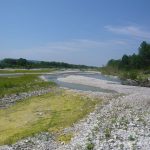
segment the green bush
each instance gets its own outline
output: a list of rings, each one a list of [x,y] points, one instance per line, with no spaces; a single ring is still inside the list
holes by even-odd
[[[137,79],[137,72],[133,71],[129,73],[129,78],[133,80]]]
[[[87,146],[87,150],[93,150],[94,148],[94,144],[92,143],[88,143]]]
[[[122,79],[129,79],[136,80],[138,76],[138,73],[135,71],[131,71],[129,72],[123,72],[120,77]]]
[[[105,132],[105,136],[106,138],[110,138],[111,134],[111,129],[110,128],[106,128],[104,132]]]

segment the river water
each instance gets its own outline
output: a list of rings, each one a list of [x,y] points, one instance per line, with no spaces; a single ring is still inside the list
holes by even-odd
[[[72,89],[86,91],[99,92],[112,93],[116,92],[116,91],[105,89],[97,87],[91,86],[80,84],[71,83],[60,81],[59,82],[58,78],[62,78],[64,77],[64,78],[71,75],[77,75],[93,78],[109,81],[113,82],[113,84],[121,84],[121,81],[119,79],[112,76],[108,76],[100,74],[101,73],[93,72],[84,72],[80,71],[78,72],[61,72],[60,74],[60,72],[49,74],[42,75],[46,78],[46,79],[50,81],[54,81],[59,87]],[[17,74],[0,74],[0,76],[17,76],[24,75],[24,73],[17,73],[19,74],[15,73]]]
[[[82,72],[81,72],[70,72],[66,73],[59,73],[47,75],[44,75],[46,79],[50,81],[54,81],[59,86],[65,88],[80,90],[85,91],[101,92],[109,93],[113,93],[116,91],[101,88],[92,86],[89,86],[81,84],[70,83],[59,81],[58,78],[61,78],[66,77],[70,75],[77,75],[93,78],[104,80],[111,81],[114,83],[112,84],[121,84],[121,81],[117,78],[112,77],[103,75],[99,73]]]

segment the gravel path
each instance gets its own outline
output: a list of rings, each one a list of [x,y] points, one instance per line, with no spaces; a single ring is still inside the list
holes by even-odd
[[[94,112],[90,113],[88,117],[82,120],[73,126],[64,130],[64,132],[68,130],[74,132],[74,136],[68,144],[61,143],[57,143],[54,141],[52,136],[47,133],[42,133],[38,135],[33,138],[28,138],[17,143],[11,146],[6,146],[0,147],[1,150],[17,150],[22,149],[51,150],[55,149],[60,150],[111,150],[109,149],[118,150],[150,150],[150,88],[129,86],[115,84],[112,82],[93,78],[74,75],[72,75],[65,78],[59,78],[59,80],[71,83],[78,83],[107,89],[114,90],[118,93],[87,92],[79,91],[72,90],[75,92],[83,93],[92,98],[98,97],[103,99],[104,101],[101,106],[97,106]]]

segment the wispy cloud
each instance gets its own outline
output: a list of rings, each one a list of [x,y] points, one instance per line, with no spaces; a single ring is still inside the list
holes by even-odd
[[[132,36],[142,38],[150,39],[150,31],[145,31],[139,27],[137,26],[119,26],[117,27],[109,25],[104,27],[109,31],[119,34],[129,35]]]
[[[11,57],[12,58],[19,58],[21,57],[29,59],[37,60],[62,61],[73,63],[88,64],[96,64],[96,62],[105,61],[105,63],[109,54],[114,55],[117,51],[121,53],[120,47],[124,47],[128,45],[127,41],[121,40],[115,39],[117,40],[105,40],[105,41],[86,39],[75,39],[73,40],[66,41],[60,42],[50,42],[42,46],[36,46],[32,48],[24,49],[19,49],[0,51],[0,54],[1,58]],[[95,58],[93,59],[89,59],[89,57]],[[102,56],[104,57],[100,59],[101,55]]]
[[[123,45],[127,44],[126,41],[122,40],[112,40],[100,41],[85,39],[75,39],[73,40],[61,42],[50,42],[46,44],[43,46],[31,48],[23,50],[23,51],[27,53],[31,53],[35,52],[42,53],[56,54],[60,53],[60,54],[65,52],[66,53],[73,53],[85,51],[97,49],[101,50],[102,49],[110,47],[113,47],[117,45]]]

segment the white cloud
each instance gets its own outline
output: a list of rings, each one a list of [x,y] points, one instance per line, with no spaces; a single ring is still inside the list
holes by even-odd
[[[128,41],[120,40],[107,40],[99,41],[87,39],[75,39],[73,40],[61,42],[50,42],[42,46],[25,49],[19,49],[0,51],[0,57],[3,58],[24,58],[34,60],[38,60],[57,61],[62,61],[72,63],[80,64],[97,65],[104,64],[109,58],[107,57],[113,57],[117,54],[119,53],[123,53],[121,47],[125,47],[129,45]]]
[[[96,49],[103,50],[104,48],[113,47],[117,45],[123,45],[127,44],[126,41],[122,40],[114,40],[98,41],[86,39],[75,39],[73,40],[61,42],[49,42],[49,43],[44,45],[44,46],[37,47],[26,49],[20,50],[16,50],[18,53],[27,54],[27,55],[33,53],[38,53],[45,54],[43,53],[56,54],[60,54],[65,52],[66,53],[74,53],[79,52],[86,51],[91,49],[92,50]]]
[[[121,27],[116,27],[112,26],[108,25],[110,26],[105,26],[105,28],[109,31],[119,34],[129,35],[135,37],[143,38],[150,39],[150,32],[149,31],[145,31],[140,28],[141,27],[133,26],[121,26],[123,27],[119,26]]]

